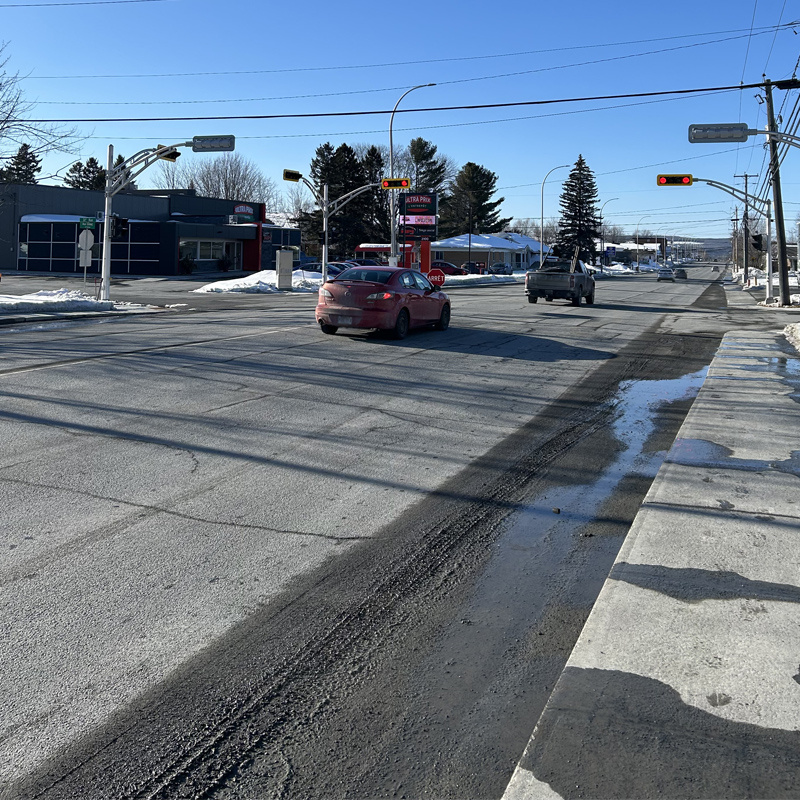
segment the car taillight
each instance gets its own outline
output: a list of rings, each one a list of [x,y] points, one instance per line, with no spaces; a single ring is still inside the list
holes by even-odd
[[[391,291],[384,291],[371,294],[367,296],[366,300],[387,300],[391,299],[394,295]]]
[[[322,299],[333,299],[333,295],[328,290],[323,287],[319,288],[319,297]]]

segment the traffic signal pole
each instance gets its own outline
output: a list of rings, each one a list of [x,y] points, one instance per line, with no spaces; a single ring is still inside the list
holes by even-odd
[[[767,80],[764,85],[765,89],[768,120],[767,131],[767,137],[770,153],[770,164],[777,243],[778,254],[779,295],[781,306],[791,306],[791,298],[788,281],[788,259],[780,177],[779,162],[776,139],[770,133],[776,131],[776,126],[772,95],[772,83]]]
[[[750,175],[746,173],[742,175],[734,175],[734,177],[740,177],[744,178],[745,185],[744,194],[744,204],[745,204],[743,220],[743,284],[747,286],[749,279],[749,250],[750,246],[749,235],[749,211],[750,207],[749,196],[749,185],[748,183],[749,177],[759,177],[756,175]]]
[[[223,136],[195,136],[192,140],[169,145],[160,145],[142,150],[132,156],[117,166],[113,165],[113,145],[109,144],[106,174],[105,195],[103,248],[101,264],[101,300],[110,300],[111,234],[112,204],[113,196],[129,185],[144,171],[158,160],[163,159],[174,161],[178,157],[177,147],[191,147],[194,152],[229,152],[235,150],[235,138],[232,134]]]
[[[103,226],[103,244],[101,266],[101,285],[100,300],[110,300],[110,278],[111,256],[111,230],[113,187],[114,179],[113,170],[114,146],[110,143],[108,147]]]

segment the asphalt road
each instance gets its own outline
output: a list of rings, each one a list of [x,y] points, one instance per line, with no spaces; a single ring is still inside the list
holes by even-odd
[[[650,480],[635,471],[625,477],[597,515],[580,520],[580,508],[562,509],[577,524],[557,543],[528,540],[514,527],[522,511],[555,487],[579,486],[608,463],[619,446],[609,432],[610,406],[621,381],[683,376],[707,364],[723,332],[733,327],[780,327],[776,313],[728,310],[717,273],[698,265],[686,281],[665,285],[646,275],[601,283],[594,307],[526,302],[520,286],[454,290],[452,326],[447,332],[417,331],[401,342],[362,333],[321,336],[313,322],[314,296],[189,295],[186,282],[135,281],[114,291],[113,298],[186,307],[152,316],[1,329],[0,502],[3,508],[0,778],[6,798],[237,797],[500,797],[569,651]],[[664,407],[648,450],[664,450],[688,406]]]

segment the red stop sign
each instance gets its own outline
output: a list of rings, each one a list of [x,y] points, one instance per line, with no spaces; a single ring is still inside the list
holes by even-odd
[[[442,286],[445,281],[445,273],[438,269],[431,269],[427,274],[428,280],[433,284],[437,286]]]

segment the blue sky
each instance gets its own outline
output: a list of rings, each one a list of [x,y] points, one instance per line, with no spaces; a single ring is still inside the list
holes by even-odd
[[[437,83],[406,96],[399,109],[508,103],[738,85],[792,77],[800,54],[800,35],[773,27],[800,19],[796,4],[782,0],[676,0],[668,5],[637,2],[505,2],[501,7],[467,0],[420,4],[302,2],[274,4],[233,1],[171,0],[40,6],[55,0],[0,1],[8,71],[19,74],[35,118],[138,118],[371,111],[389,111],[409,86]],[[393,128],[395,146],[421,135],[461,165],[471,160],[497,173],[503,216],[540,218],[542,180],[551,167],[574,163],[580,153],[594,172],[607,223],[672,235],[727,236],[735,200],[703,184],[687,188],[657,188],[658,172],[686,172],[740,186],[739,173],[760,174],[750,185],[758,187],[765,173],[763,137],[751,137],[746,145],[689,144],[686,131],[690,123],[745,121],[755,129],[766,125],[765,108],[750,90],[669,98],[643,98],[500,108],[397,113]],[[306,171],[318,144],[388,143],[389,114],[299,119],[75,123],[85,140],[79,157],[96,156],[103,164],[108,143],[126,156],[154,144],[182,141],[200,134],[236,134],[238,151],[280,185],[283,168]],[[800,210],[800,161],[793,147],[781,167],[787,223],[791,233]],[[555,170],[546,181],[544,217],[556,217],[561,184],[569,170]],[[775,92],[775,104],[788,126],[800,92]],[[46,159],[43,174],[65,168],[76,156],[55,153]],[[186,151],[181,158],[209,158]],[[152,185],[143,173],[139,186]]]

